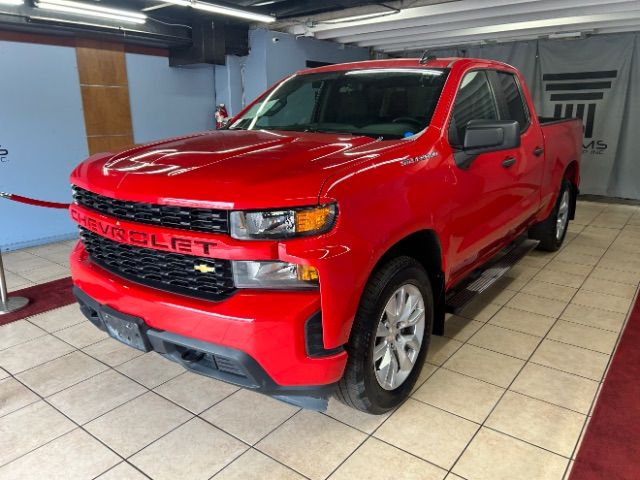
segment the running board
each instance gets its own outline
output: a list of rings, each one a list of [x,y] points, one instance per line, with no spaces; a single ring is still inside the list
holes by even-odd
[[[492,259],[469,275],[469,277],[454,287],[446,296],[446,312],[456,314],[460,312],[466,305],[494,284],[521,259],[539,244],[538,240],[525,239],[518,242],[515,242],[501,251]]]

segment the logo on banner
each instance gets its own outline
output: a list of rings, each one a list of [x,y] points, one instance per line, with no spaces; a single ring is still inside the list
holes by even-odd
[[[594,129],[598,117],[596,115],[598,109],[617,76],[617,70],[543,74],[543,80],[546,92],[550,94],[549,101],[554,104],[554,118],[560,118],[579,117],[583,122],[584,128],[583,153],[596,154],[603,154],[609,145],[602,139],[593,139]]]
[[[9,153],[7,149],[2,147],[2,145],[0,145],[0,163],[5,163],[9,161],[8,159],[8,155]]]

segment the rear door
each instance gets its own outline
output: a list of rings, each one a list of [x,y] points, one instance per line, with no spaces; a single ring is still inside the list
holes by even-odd
[[[520,148],[512,153],[516,161],[510,169],[515,181],[513,188],[518,190],[518,196],[519,202],[514,210],[513,224],[518,228],[536,213],[540,206],[541,198],[541,186],[545,169],[544,140],[541,129],[537,125],[533,124],[518,77],[512,72],[496,70],[489,73],[497,98],[500,111],[500,118],[504,120],[518,120],[521,129]]]
[[[515,230],[522,218],[522,205],[527,203],[534,187],[526,184],[523,173],[527,171],[520,149],[512,149],[489,152],[478,155],[467,168],[460,168],[452,158],[452,168],[456,179],[452,197],[452,213],[450,223],[452,258],[451,269],[452,279],[464,274],[502,246],[505,238]],[[467,122],[474,120],[500,120],[505,116],[503,95],[499,85],[495,80],[495,72],[488,70],[473,70],[466,73],[459,87],[454,104],[449,131],[449,141],[454,151],[462,148]]]

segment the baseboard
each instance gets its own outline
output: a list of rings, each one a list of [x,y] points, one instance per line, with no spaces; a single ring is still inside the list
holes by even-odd
[[[6,252],[44,245],[52,243],[76,239],[78,236],[77,232],[72,232],[54,236],[40,238],[21,242],[17,242],[5,245],[0,245],[0,252]]]

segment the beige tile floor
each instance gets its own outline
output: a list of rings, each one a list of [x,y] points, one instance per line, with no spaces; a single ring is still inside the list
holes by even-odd
[[[555,254],[532,252],[490,291],[459,315],[448,317],[445,337],[435,337],[422,375],[411,399],[392,414],[378,417],[361,414],[332,401],[327,414],[303,411],[272,399],[183,371],[180,367],[152,353],[143,355],[110,339],[87,322],[73,305],[0,327],[0,479],[59,478],[98,479],[302,479],[560,479],[565,478],[640,280],[640,206],[580,202],[576,221],[572,223],[564,249]],[[66,276],[71,241],[4,254],[11,290]]]

